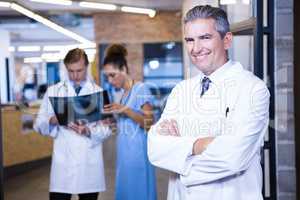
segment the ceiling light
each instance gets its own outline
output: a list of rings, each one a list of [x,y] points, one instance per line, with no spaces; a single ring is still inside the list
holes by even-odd
[[[52,45],[48,46],[44,46],[43,48],[43,51],[59,51],[63,50],[65,46],[63,45]]]
[[[156,12],[155,10],[151,9],[139,8],[135,7],[131,7],[123,6],[122,8],[121,6],[121,11],[126,12],[132,13],[145,14],[149,15],[150,18],[151,16],[151,18],[155,16]]]
[[[61,5],[65,5],[69,6],[67,5],[72,5],[72,1],[70,0],[31,0],[29,1],[42,3],[55,4]]]
[[[40,46],[19,46],[18,49],[19,52],[37,52],[41,50]]]
[[[14,46],[10,46],[8,50],[10,51],[8,52],[15,52],[16,48]]]
[[[60,59],[52,58],[50,59],[44,59],[45,62],[49,63],[56,62],[54,63],[59,62],[60,62]]]
[[[64,56],[60,53],[43,53],[41,56],[42,59],[45,60],[59,60],[64,58]]]
[[[72,49],[78,48],[83,49],[96,48],[96,44],[94,43],[84,43],[80,44],[66,45],[62,47],[61,51],[68,51]]]
[[[89,8],[96,9],[111,10],[116,10],[117,8],[117,6],[113,4],[96,3],[92,2],[85,2],[83,1],[79,3],[79,6]]]
[[[11,3],[7,2],[4,2],[0,1],[0,7],[8,7],[6,8],[10,7]]]
[[[16,10],[16,11],[25,15],[28,17],[33,19],[51,28],[52,29],[76,40],[82,43],[87,43],[93,45],[94,45],[94,43],[73,32],[66,29],[43,17],[33,12],[26,8],[15,3],[12,3],[11,6],[12,9]]]
[[[220,0],[220,4],[222,5],[235,4],[237,3],[236,0]]]
[[[27,57],[29,58],[24,58],[24,63],[41,63],[42,62],[42,58],[38,57]]]
[[[165,44],[165,48],[169,50],[173,49],[175,46],[175,42],[169,42]]]

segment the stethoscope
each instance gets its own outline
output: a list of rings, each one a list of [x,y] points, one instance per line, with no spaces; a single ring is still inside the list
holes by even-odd
[[[71,87],[71,81],[72,80],[66,79],[61,82],[63,82],[62,85],[60,85],[57,89],[55,93],[55,96],[60,97],[70,96],[68,94],[68,89],[69,91],[70,87],[74,88],[73,87],[72,85]],[[87,84],[85,83],[90,82],[92,84],[92,88],[97,88],[97,84],[95,82],[91,77],[87,76],[84,84]],[[61,94],[61,92],[63,88],[63,92]]]

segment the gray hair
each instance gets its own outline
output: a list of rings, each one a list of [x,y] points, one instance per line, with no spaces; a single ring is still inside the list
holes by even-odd
[[[227,16],[226,12],[220,8],[214,7],[209,6],[211,5],[206,5],[204,6],[196,6],[189,10],[186,15],[184,19],[184,24],[193,21],[197,19],[214,19],[215,21],[215,28],[220,35],[222,39],[225,37],[226,33],[230,31],[230,27]]]

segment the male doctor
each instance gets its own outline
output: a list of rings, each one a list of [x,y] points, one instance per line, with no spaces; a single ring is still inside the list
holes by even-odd
[[[192,62],[200,71],[196,77],[182,81],[172,90],[161,118],[149,131],[148,142],[148,154],[150,161],[155,165],[173,172],[169,180],[168,200],[262,200],[262,172],[260,162],[260,151],[268,124],[269,93],[265,83],[243,68],[240,63],[228,59],[227,51],[232,41],[232,35],[229,31],[229,25],[226,13],[221,9],[206,5],[193,7],[186,15],[184,21],[184,36],[187,49]]]
[[[88,61],[87,56],[83,50],[76,48],[68,52],[64,60],[65,65],[68,73],[68,79],[49,87],[45,95],[36,120],[35,126],[35,130],[44,135],[52,137],[54,141],[50,181],[50,200],[70,200],[73,194],[78,194],[80,200],[97,200],[98,192],[105,190],[105,185],[102,150],[102,141],[112,133],[109,128],[101,121],[93,123],[84,124],[79,122],[77,123],[71,123],[66,126],[60,126],[52,108],[49,97],[53,96],[57,96],[61,97],[91,94],[103,90],[87,76]]]

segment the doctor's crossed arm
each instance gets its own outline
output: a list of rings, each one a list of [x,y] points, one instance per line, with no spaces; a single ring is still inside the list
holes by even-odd
[[[177,121],[174,119],[165,119],[158,124],[158,128],[157,133],[161,135],[170,136],[175,136],[179,137],[181,136],[179,132]],[[194,142],[193,146],[192,155],[196,155],[201,154],[214,139],[214,137],[205,137],[203,138],[199,138]]]

